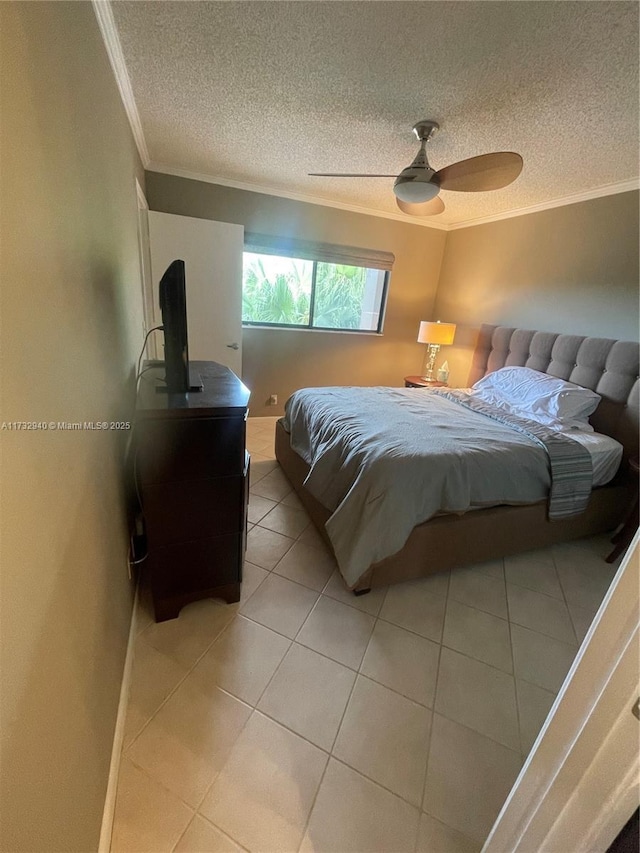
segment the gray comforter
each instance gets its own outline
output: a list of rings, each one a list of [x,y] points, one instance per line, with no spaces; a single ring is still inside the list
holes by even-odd
[[[397,552],[404,545],[413,527],[440,512],[463,513],[471,508],[504,504],[527,504],[546,499],[551,483],[549,456],[542,443],[532,435],[459,404],[464,395],[456,391],[457,401],[420,389],[330,387],[305,389],[294,393],[285,406],[284,427],[290,432],[292,448],[311,466],[305,485],[310,493],[333,514],[325,525],[346,583],[354,587],[369,566]]]

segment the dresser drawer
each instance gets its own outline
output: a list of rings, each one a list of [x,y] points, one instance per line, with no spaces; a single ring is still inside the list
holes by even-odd
[[[242,475],[245,459],[245,422],[243,417],[224,417],[220,418],[172,419],[144,419],[136,426],[136,467],[139,483],[162,483],[206,477]]]
[[[145,485],[142,491],[146,533],[150,547],[232,533],[241,533],[244,522],[244,506],[247,476],[235,476]]]
[[[197,590],[206,590],[220,586],[237,583],[241,581],[243,551],[243,533],[231,534],[231,535],[212,537],[158,547],[150,550],[148,559],[151,588],[154,600],[178,596]]]

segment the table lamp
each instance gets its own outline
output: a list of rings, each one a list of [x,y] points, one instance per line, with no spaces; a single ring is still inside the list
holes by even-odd
[[[428,350],[426,364],[426,374],[422,377],[424,381],[431,382],[435,382],[433,374],[435,360],[438,352],[441,345],[449,345],[453,343],[456,328],[456,324],[438,322],[421,321],[417,341],[428,344]]]

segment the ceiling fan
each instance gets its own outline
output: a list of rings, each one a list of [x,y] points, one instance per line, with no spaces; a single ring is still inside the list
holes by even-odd
[[[420,143],[420,150],[411,164],[396,175],[349,173],[309,173],[310,176],[367,178],[374,177],[395,178],[393,189],[398,207],[405,213],[416,216],[435,215],[443,212],[445,207],[438,195],[441,189],[462,192],[483,192],[502,188],[513,182],[521,172],[523,165],[522,156],[513,152],[498,152],[481,155],[457,162],[437,171],[430,166],[426,152],[426,145],[440,127],[434,120],[423,120],[414,125],[413,131]]]

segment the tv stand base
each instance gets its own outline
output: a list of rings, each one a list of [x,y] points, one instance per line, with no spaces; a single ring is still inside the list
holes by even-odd
[[[189,387],[188,392],[203,392],[204,388],[204,384],[200,373],[190,365],[189,368]],[[186,392],[170,392],[166,385],[160,385],[156,386],[156,393],[168,394],[169,393],[188,393]],[[164,362],[158,362],[159,365],[164,366]]]

